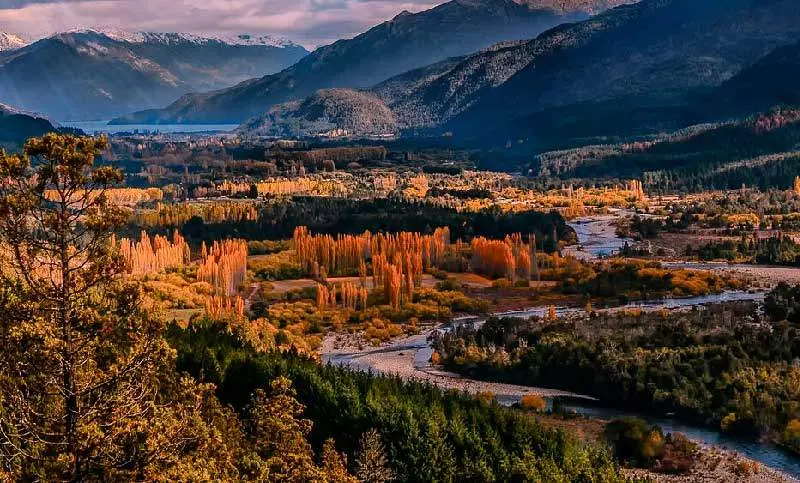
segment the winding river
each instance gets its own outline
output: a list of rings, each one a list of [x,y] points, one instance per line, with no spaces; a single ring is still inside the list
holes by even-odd
[[[553,398],[561,398],[564,408],[589,417],[607,419],[624,416],[636,416],[658,425],[666,432],[681,432],[702,445],[720,447],[739,453],[792,477],[800,480],[800,460],[772,444],[731,437],[712,429],[684,423],[674,418],[634,413],[604,406],[593,397],[550,388],[531,387],[474,380],[433,367],[429,361],[433,351],[428,339],[432,331],[447,331],[460,324],[482,324],[486,317],[462,317],[414,336],[404,338],[382,347],[355,351],[323,349],[323,361],[357,370],[394,375],[411,380],[427,381],[444,389],[456,389],[475,394],[490,390],[501,404],[510,405],[518,402],[524,394],[538,394],[552,402]],[[570,224],[578,234],[579,248],[573,248],[570,253],[586,260],[613,254],[624,246],[625,241],[617,237],[614,231],[614,215],[580,219]],[[763,300],[764,292],[729,291],[724,293],[697,297],[631,303],[617,309],[637,307],[643,310],[673,309],[738,300]],[[538,307],[525,310],[500,313],[494,315],[524,318],[544,314],[546,307]],[[582,312],[584,308],[556,307],[559,314]]]

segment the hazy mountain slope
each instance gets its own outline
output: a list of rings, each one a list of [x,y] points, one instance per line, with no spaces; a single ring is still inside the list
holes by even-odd
[[[527,64],[500,85],[461,76],[457,70],[439,79],[439,83],[453,88],[435,93],[441,101],[440,111],[447,115],[460,114],[448,124],[448,128],[462,135],[477,135],[492,123],[512,132],[528,122],[525,116],[586,101],[599,102],[642,96],[648,100],[660,99],[667,104],[693,90],[717,86],[774,49],[797,41],[800,36],[800,11],[795,0],[644,0],[638,4],[618,8],[576,25],[554,29],[534,41],[516,48],[512,56],[529,57]],[[464,113],[459,113],[459,101],[470,100],[469,93],[484,89]],[[596,121],[603,124],[604,113],[588,110],[583,114],[572,112],[571,115],[597,116]],[[534,124],[521,134],[528,135],[537,128]],[[419,95],[431,97],[430,90]],[[618,102],[615,108],[626,107]]]
[[[719,189],[737,189],[744,184],[751,186],[755,184],[761,187],[789,186],[793,181],[800,163],[800,153],[797,149],[800,138],[800,111],[792,109],[776,109],[770,111],[723,123],[695,125],[678,131],[645,139],[627,140],[620,143],[588,146],[539,154],[532,168],[541,176],[643,178],[648,185],[666,188],[671,183],[682,183],[677,188],[684,188],[694,183]]]
[[[232,88],[209,93],[187,95],[165,109],[138,113],[122,118],[118,122],[154,123],[163,122],[238,122],[263,113],[271,106],[289,100],[302,98],[321,88],[336,87],[369,87],[392,76],[451,57],[464,55],[504,40],[530,38],[550,27],[571,19],[586,18],[586,13],[563,14],[547,10],[536,10],[509,0],[453,0],[426,11],[415,14],[405,12],[352,39],[342,40],[318,49],[295,65],[277,74],[245,82]]]
[[[28,138],[42,135],[55,129],[50,121],[38,115],[21,111],[0,103],[0,148],[13,149],[19,148]]]
[[[133,34],[127,36],[91,31],[81,31],[56,35],[19,49],[0,54],[0,100],[24,109],[43,112],[55,118],[67,120],[108,118],[133,110],[162,105],[191,90],[218,88],[258,74],[279,70],[303,56],[307,52],[299,46],[247,45],[232,45],[218,40],[168,34]]]
[[[767,109],[778,105],[800,106],[800,47],[799,43],[777,49],[722,84],[704,99],[705,109],[701,114],[707,117],[717,117],[744,114]]]
[[[388,104],[394,104],[399,102],[412,92],[425,87],[442,75],[450,71],[464,60],[464,57],[454,57],[406,72],[390,78],[369,89]]]
[[[525,4],[535,8],[545,8],[563,12],[568,12],[583,11],[589,13],[597,13],[621,5],[635,3],[639,0],[523,0],[518,3]]]
[[[303,136],[324,134],[334,130],[342,130],[337,135],[360,136],[369,136],[392,135],[398,132],[396,119],[392,111],[377,97],[371,93],[345,89],[324,89],[317,92],[301,101],[291,101],[272,107],[264,116],[247,122],[241,126],[240,131],[250,134],[272,136]]]

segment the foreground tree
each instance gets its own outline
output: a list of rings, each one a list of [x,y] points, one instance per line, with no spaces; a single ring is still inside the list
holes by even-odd
[[[386,456],[386,452],[379,433],[373,428],[363,434],[360,440],[360,446],[356,463],[357,468],[356,475],[360,481],[367,483],[382,483],[394,480],[394,473],[389,466]]]
[[[126,219],[126,213],[108,202],[107,191],[122,180],[121,172],[109,167],[94,167],[94,160],[106,146],[106,140],[53,134],[28,141],[22,154],[0,154],[0,346],[0,467],[15,480],[76,481],[145,478],[160,464],[169,465],[207,430],[202,412],[212,389],[175,376],[172,350],[164,340],[164,324],[144,307],[138,287],[122,280],[125,264],[111,243],[112,234]]]

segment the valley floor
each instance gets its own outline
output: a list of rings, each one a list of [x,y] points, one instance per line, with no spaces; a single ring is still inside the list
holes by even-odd
[[[444,370],[430,363],[432,351],[426,340],[437,328],[428,325],[415,335],[407,336],[376,346],[358,334],[346,333],[332,333],[325,338],[320,351],[324,362],[397,376],[403,379],[428,382],[443,389],[462,391],[472,394],[491,393],[500,404],[512,405],[525,395],[537,395],[547,398],[564,396],[591,399],[587,396],[550,388],[531,387],[474,380]],[[721,481],[762,482],[795,482],[800,480],[763,465],[729,449],[707,445],[701,447],[698,463],[691,473],[684,475],[669,475],[643,470],[625,470],[629,476],[647,478],[657,482],[716,482]],[[589,217],[569,223],[579,235],[580,244],[566,249],[564,253],[588,260],[595,259],[619,250],[624,243],[615,233],[615,222],[626,213],[613,213],[609,215]],[[665,264],[670,267],[710,270],[720,274],[737,276],[747,280],[750,287],[756,289],[774,286],[780,281],[800,284],[800,269],[739,264],[687,262],[676,257]],[[536,416],[543,424],[561,428],[587,441],[594,442],[601,441],[603,427],[607,421],[601,418],[578,417],[568,418],[546,414]]]
[[[428,361],[430,354],[426,340],[434,329],[429,327],[417,335],[403,337],[375,347],[356,334],[331,333],[326,337],[321,348],[321,354],[324,362],[345,365],[363,370],[371,370],[409,380],[428,382],[442,389],[462,391],[472,394],[492,393],[498,402],[510,404],[529,394],[547,398],[565,396],[593,399],[589,397],[556,389],[497,383],[469,379],[433,366]],[[625,470],[626,475],[637,478],[648,478],[652,481],[668,483],[698,482],[702,483],[735,481],[745,483],[794,483],[800,481],[779,471],[762,465],[733,451],[721,447],[702,446],[696,467],[687,475],[669,475],[646,470],[632,469]],[[598,442],[602,440],[602,433],[606,420],[586,417],[567,418],[541,413],[535,417],[544,425],[562,429],[588,442]]]

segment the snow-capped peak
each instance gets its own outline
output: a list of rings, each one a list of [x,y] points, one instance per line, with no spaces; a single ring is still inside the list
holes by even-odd
[[[170,45],[191,44],[204,45],[218,43],[230,45],[253,46],[289,47],[298,45],[288,39],[263,34],[259,36],[246,34],[223,36],[211,36],[186,33],[132,32],[118,29],[103,28],[99,29],[88,29],[74,30],[66,33],[91,34],[102,35],[116,41],[137,44],[163,44]]]
[[[259,36],[246,34],[223,36],[209,36],[184,33],[163,33],[139,32],[138,34],[142,40],[139,42],[158,43],[193,43],[197,44],[222,43],[230,45],[287,47],[297,45],[287,39],[275,37],[268,35],[261,35]]]
[[[15,35],[7,33],[0,32],[0,52],[4,51],[17,49],[26,46],[27,42],[21,38]]]

